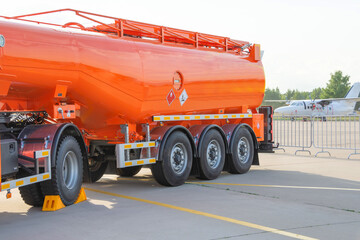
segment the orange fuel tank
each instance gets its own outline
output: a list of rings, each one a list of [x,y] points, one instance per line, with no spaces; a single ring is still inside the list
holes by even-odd
[[[94,132],[124,123],[143,123],[151,121],[151,117],[155,115],[217,113],[221,111],[226,113],[241,112],[250,108],[254,113],[263,100],[265,85],[264,69],[256,51],[261,51],[252,44],[245,49],[250,53],[241,53],[247,42],[241,42],[242,46],[223,47],[206,46],[194,37],[194,44],[178,41],[175,34],[172,41],[164,41],[164,36],[158,33],[163,39],[158,41],[130,33],[126,34],[109,31],[98,32],[85,29],[80,25],[81,30],[71,31],[67,29],[36,26],[3,19],[0,23],[0,33],[3,37],[4,43],[0,50],[0,109],[5,110],[45,110],[53,117],[59,114],[54,106],[63,106],[66,111],[60,114],[74,114],[73,118],[66,120],[74,122],[81,128]],[[113,29],[112,25],[105,25],[109,30]],[[76,106],[76,109],[67,108],[68,105]]]

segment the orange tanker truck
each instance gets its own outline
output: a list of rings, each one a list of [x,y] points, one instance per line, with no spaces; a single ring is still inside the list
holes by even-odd
[[[41,206],[46,195],[59,195],[64,205],[71,205],[76,201],[83,181],[94,182],[101,178],[106,169],[122,176],[132,176],[138,173],[142,166],[149,166],[156,181],[164,186],[177,186],[183,184],[191,174],[203,179],[216,179],[222,171],[238,174],[247,172],[253,164],[259,164],[258,155],[259,150],[272,150],[271,108],[258,108],[264,97],[265,80],[259,45],[233,39],[121,19],[70,9],[52,11],[14,17],[3,17],[0,21],[0,186],[2,192],[19,187],[22,198],[28,205]],[[61,24],[33,19],[61,12],[67,12],[93,23],[88,27],[73,21]]]

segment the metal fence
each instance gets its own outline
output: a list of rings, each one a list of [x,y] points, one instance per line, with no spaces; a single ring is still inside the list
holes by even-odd
[[[302,116],[273,116],[273,128],[274,142],[279,145],[280,149],[284,149],[281,147],[291,147],[300,148],[294,153],[296,154],[301,151],[305,151],[311,154],[310,149],[313,148],[317,150],[316,156],[321,153],[326,153],[330,155],[329,149],[351,150],[352,151],[349,155],[348,158],[356,154],[360,154],[360,116],[328,116],[324,117],[314,116],[310,117]]]

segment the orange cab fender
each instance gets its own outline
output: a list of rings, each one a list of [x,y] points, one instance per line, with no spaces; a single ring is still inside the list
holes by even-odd
[[[159,127],[152,129],[151,134],[151,140],[157,142],[156,146],[158,147],[154,148],[153,147],[152,154],[156,156],[157,156],[157,161],[161,161],[163,160],[163,156],[162,155],[164,151],[165,142],[172,133],[176,131],[180,131],[184,133],[188,138],[192,147],[193,155],[194,158],[196,155],[196,147],[192,136],[189,130],[186,128],[182,126],[178,125],[175,126],[165,126]]]
[[[84,168],[84,172],[85,180],[88,175],[88,165],[87,152],[85,144],[80,131],[74,124],[68,123],[64,123],[60,124],[54,124],[32,125],[26,126],[21,132],[18,137],[19,143],[19,154],[32,158],[34,154],[34,151],[49,149],[51,150],[51,167],[55,167],[55,162],[57,150],[58,145],[61,140],[63,136],[71,135],[77,140],[81,149],[83,157]],[[27,166],[28,162],[19,160],[24,166]]]
[[[209,130],[216,129],[221,135],[223,139],[225,146],[225,151],[228,152],[228,142],[226,138],[226,136],[222,128],[215,124],[211,124],[213,125],[196,125],[192,126],[189,130],[193,137],[195,145],[197,148],[197,155],[196,153],[195,157],[199,158],[200,156],[201,151],[203,151],[202,141],[203,141],[204,137]]]

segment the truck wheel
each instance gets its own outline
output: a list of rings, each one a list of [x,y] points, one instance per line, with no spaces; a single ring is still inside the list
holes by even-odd
[[[175,131],[169,136],[164,144],[164,150],[162,154],[162,159],[152,166],[151,169],[153,175],[156,181],[160,184],[167,186],[178,186],[183,184],[188,178],[191,170],[193,158],[192,148],[190,142],[188,138],[184,133],[179,131]]]
[[[117,174],[122,177],[131,177],[135,175],[140,172],[140,171],[142,167],[143,166],[136,166],[132,167],[122,168],[116,169]]]
[[[19,188],[19,191],[24,202],[29,205],[36,207],[41,207],[43,204],[44,200],[44,196],[41,190],[40,183],[37,183],[33,184],[22,187]]]
[[[57,149],[56,157],[55,162],[55,168],[52,168],[52,179],[48,181],[41,183],[42,191],[44,195],[59,195],[64,205],[70,205],[74,203],[77,199],[79,194],[82,182],[83,174],[83,159],[81,151],[79,144],[73,136],[67,136],[62,139]]]
[[[229,168],[230,166],[229,172],[235,174],[240,174],[248,172],[252,164],[254,156],[254,146],[251,134],[250,133],[246,128],[241,128],[236,131],[234,136],[230,147],[232,156],[229,161]]]
[[[213,129],[208,131],[202,140],[200,149],[203,150],[199,153],[200,155],[199,163],[200,169],[200,178],[202,179],[211,180],[217,178],[221,173],[223,169],[225,161],[225,145],[222,137],[218,130]]]
[[[89,168],[91,176],[91,182],[93,183],[98,181],[104,174],[106,170],[108,165],[108,161],[101,162],[99,161],[92,161],[92,163],[89,162]]]

